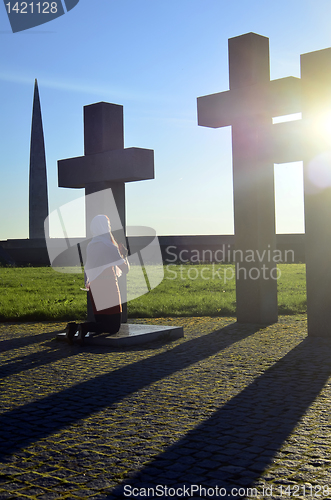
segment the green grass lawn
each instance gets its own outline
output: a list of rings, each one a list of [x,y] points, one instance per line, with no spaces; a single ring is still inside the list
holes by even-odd
[[[205,264],[193,265],[172,265],[164,267],[165,275],[161,284],[148,293],[128,302],[129,317],[213,316],[235,316],[236,305],[235,294],[235,279],[231,278],[233,266],[226,264]],[[46,320],[50,321],[73,320],[84,320],[86,316],[86,293],[79,289],[84,286],[83,273],[60,273],[49,267],[27,267],[23,268],[0,267],[0,284],[1,288],[0,309],[0,321],[27,321]],[[305,264],[280,264],[279,268],[281,275],[278,281],[278,302],[280,314],[297,314],[306,313]],[[134,289],[138,286],[135,270],[133,267],[128,276],[128,289]]]

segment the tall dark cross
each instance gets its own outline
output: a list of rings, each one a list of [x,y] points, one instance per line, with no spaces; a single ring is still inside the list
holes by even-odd
[[[85,188],[85,196],[111,188],[124,230],[126,226],[125,209],[125,183],[135,181],[150,179],[154,178],[154,151],[138,148],[124,148],[123,113],[123,106],[104,102],[100,102],[95,104],[84,106],[84,156],[62,160],[58,160],[58,181],[59,187],[74,188]],[[87,198],[86,213],[86,236],[90,238],[90,223],[94,216],[103,213],[107,213],[107,200],[99,196],[100,204],[91,208]]]
[[[31,135],[30,156],[29,189],[29,239],[45,239],[44,221],[48,216],[48,202],[47,185],[46,164],[44,140],[41,111],[40,101],[37,80],[35,80],[33,105]]]
[[[87,238],[91,237],[90,228],[90,223],[94,216],[101,214],[109,215],[112,224],[112,214],[114,208],[109,197],[109,187],[112,192],[115,201],[118,214],[113,214],[115,219],[119,216],[124,235],[119,237],[119,242],[125,243],[126,216],[125,211],[125,183],[154,178],[154,151],[140,148],[124,148],[123,113],[123,106],[104,102],[84,106],[84,156],[62,160],[58,161],[58,187],[75,188],[85,188],[86,234]],[[124,279],[121,291],[122,298],[126,296]],[[126,316],[125,310],[123,315],[124,321]],[[88,196],[96,193],[98,196]]]
[[[300,79],[291,77],[270,81],[269,58],[269,39],[251,32],[244,35],[229,39],[229,74],[230,90],[223,92],[198,98],[198,125],[216,128],[232,125],[232,137],[235,239],[237,314],[238,322],[259,323],[272,323],[277,321],[277,272],[274,251],[276,247],[275,232],[274,177],[274,163],[294,161],[292,147],[276,148],[275,135],[281,144],[287,124],[281,124],[277,129],[272,124],[272,117],[301,112]],[[295,155],[299,154],[294,147]]]

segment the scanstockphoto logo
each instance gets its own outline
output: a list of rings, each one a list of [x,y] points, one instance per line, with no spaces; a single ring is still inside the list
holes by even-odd
[[[85,278],[93,283],[95,289],[91,288],[97,311],[118,305],[118,294],[114,294],[112,281],[102,277],[105,269],[112,267],[116,270],[121,263],[116,261],[118,253],[114,255],[109,233],[89,235],[91,238],[69,238],[67,228],[72,227],[72,220],[81,208],[81,200],[78,199],[63,205],[49,214],[45,221],[45,232],[47,249],[51,265],[54,270],[64,273],[85,273]],[[128,236],[125,234],[111,189],[98,192],[85,196],[85,204],[89,213],[96,215],[106,215],[109,220],[112,234],[118,245],[123,244],[128,250],[128,261],[130,265],[130,271],[126,276],[122,275],[118,277],[121,294],[121,302],[124,303],[146,294],[160,284],[164,277],[164,271],[161,251],[158,238],[154,229],[146,227],[137,226],[127,227]],[[56,238],[49,238],[49,227],[60,236]],[[106,242],[101,247],[94,244],[100,240],[104,243],[104,237]],[[94,279],[97,275],[98,279]]]
[[[79,2],[79,0],[61,0],[45,1],[29,0],[27,1],[3,0],[13,33],[23,31],[51,21],[63,15],[73,9]]]

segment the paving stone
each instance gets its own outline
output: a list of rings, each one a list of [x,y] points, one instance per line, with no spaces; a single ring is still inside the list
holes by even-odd
[[[255,446],[251,446],[251,447],[244,448],[244,451],[250,453],[258,454],[262,452],[263,450],[263,448]]]
[[[199,466],[206,469],[212,469],[216,468],[219,464],[213,460],[211,459],[204,459],[206,460],[199,461],[198,466]]]
[[[190,466],[187,464],[179,463],[175,463],[171,465],[171,470],[182,472],[188,470],[188,468],[192,471],[197,468]]]
[[[192,449],[188,448],[181,448],[178,450],[178,454],[181,455],[189,455],[189,456],[193,454],[193,453]],[[196,457],[196,454],[195,455]]]
[[[39,477],[34,479],[34,484],[40,486],[38,487],[48,488],[57,487],[55,486],[59,485],[60,481],[59,479],[50,477],[43,476],[39,476]]]
[[[207,470],[208,469],[203,468],[199,466],[193,466],[188,469],[190,473],[191,474],[195,474],[201,476],[205,474]]]
[[[17,496],[15,499],[15,496],[11,493],[13,492],[4,491],[0,490],[0,500],[13,500],[17,500]]]
[[[208,458],[209,457],[213,455],[211,454],[213,453],[209,452],[203,450],[198,452],[197,452],[193,454],[194,457],[200,459]]]
[[[192,465],[193,464],[199,463],[199,460],[190,456],[184,456],[186,457],[181,457],[180,462],[182,464]]]
[[[177,471],[170,469],[166,470],[165,469],[162,473],[162,476],[166,482],[169,479],[177,479],[181,477],[182,473],[182,471]]]
[[[244,468],[236,466],[229,465],[227,466],[220,467],[220,470],[223,471],[228,472],[232,474],[237,474],[241,473],[244,469]]]
[[[117,498],[119,498],[112,495],[101,494],[97,494],[93,496],[93,500],[113,500]]]
[[[215,470],[207,472],[207,476],[209,479],[213,479],[218,480],[225,481],[229,479],[233,478],[233,474],[225,471],[219,470]]]
[[[40,499],[43,500],[62,500],[63,498],[63,496],[58,493],[54,492],[48,492],[44,495],[38,496],[38,500]]]
[[[236,482],[237,482],[239,486],[250,486],[251,484],[251,478],[250,478],[246,476],[245,477],[241,476],[236,478]]]
[[[221,453],[222,451],[222,447],[220,446],[215,445],[211,445],[204,447],[204,449],[205,452],[216,453]]]
[[[46,491],[47,490],[36,487],[31,487],[33,488],[29,488],[22,490],[20,490],[21,494],[23,493],[24,495],[32,497],[38,495],[46,494]],[[1,499],[1,495],[0,497]]]

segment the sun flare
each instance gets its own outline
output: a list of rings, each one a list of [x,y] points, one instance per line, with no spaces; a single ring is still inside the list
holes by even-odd
[[[329,110],[317,113],[311,123],[311,125],[309,128],[309,133],[311,137],[314,141],[318,141],[320,143],[325,146],[328,145],[331,149],[331,109],[327,109]]]

